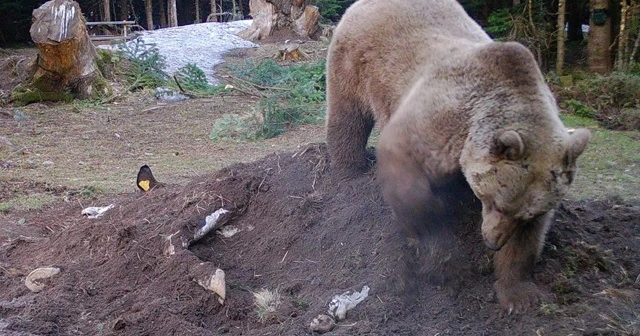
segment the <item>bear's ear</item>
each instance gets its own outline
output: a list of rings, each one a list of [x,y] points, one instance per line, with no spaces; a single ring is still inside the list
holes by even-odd
[[[498,135],[495,146],[494,153],[499,156],[505,158],[509,160],[517,160],[523,157],[525,150],[525,146],[523,141],[521,137],[517,132],[512,130],[507,130]]]
[[[591,134],[589,130],[584,128],[579,128],[572,132],[567,140],[565,144],[565,151],[563,159],[563,163],[565,167],[575,164],[576,159],[581,155],[586,148],[589,140],[590,140]]]

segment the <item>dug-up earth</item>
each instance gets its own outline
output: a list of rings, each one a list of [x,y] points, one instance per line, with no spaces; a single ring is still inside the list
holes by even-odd
[[[445,251],[433,251],[426,243],[407,242],[397,229],[391,210],[384,203],[373,171],[346,182],[332,178],[321,124],[290,129],[285,136],[258,143],[214,143],[207,139],[215,120],[225,113],[250,109],[256,99],[236,94],[169,104],[159,103],[144,91],[105,106],[41,104],[0,110],[1,141],[0,212],[0,335],[311,335],[310,322],[320,314],[326,314],[333,295],[370,288],[368,296],[342,319],[328,335],[640,335],[640,202],[624,198],[604,196],[598,200],[563,200],[534,275],[538,285],[546,294],[541,303],[524,314],[503,315],[492,290],[491,254],[482,243],[479,229],[478,204],[464,181],[455,181],[444,190],[451,207],[451,222],[457,234]],[[150,164],[158,180],[168,185],[145,193],[135,190],[135,173],[142,164]],[[44,288],[36,293],[25,286],[25,278],[38,267],[57,267],[61,272],[39,283]],[[220,209],[227,210],[217,229],[196,242],[193,234],[205,217]],[[200,285],[217,269],[225,271],[225,299]],[[444,285],[431,285],[430,262],[445,260]],[[80,215],[85,206],[115,205],[97,220]],[[273,296],[267,303],[257,306],[256,296],[268,290]],[[416,265],[409,274],[418,286],[404,286],[408,265]],[[242,51],[242,58],[268,54],[263,47],[254,52]]]
[[[212,174],[198,176],[185,186],[172,185],[145,193],[139,192],[104,197],[96,203],[116,205],[99,220],[80,216],[81,205],[75,202],[54,204],[39,211],[4,215],[0,293],[0,331],[13,335],[215,335],[225,333],[237,335],[310,335],[309,324],[318,314],[326,313],[330,298],[346,291],[370,287],[369,296],[349,312],[331,333],[335,335],[514,335],[561,335],[638,334],[640,254],[638,221],[640,206],[615,199],[604,201],[565,201],[561,206],[536,272],[537,283],[549,294],[543,304],[524,315],[502,316],[492,292],[490,257],[481,243],[476,217],[451,211],[459,234],[445,254],[459,260],[454,269],[467,269],[458,287],[431,285],[422,280],[430,276],[419,267],[415,272],[419,290],[410,293],[402,292],[398,284],[408,258],[428,259],[428,248],[408,249],[396,229],[390,209],[384,203],[372,173],[350,181],[337,182],[330,175],[325,146],[311,144],[294,151],[273,154],[251,163],[233,165]],[[201,261],[226,272],[226,299],[222,305],[217,296],[196,283]],[[224,232],[237,231],[236,235],[211,234],[196,243],[191,241],[198,222],[221,207],[229,211]],[[62,271],[46,281],[43,291],[34,294],[24,286],[25,276],[37,266],[56,266]],[[478,206],[464,184],[451,186],[450,203],[477,210]],[[264,288],[278,294],[280,299],[271,302],[272,311],[257,308],[253,295]]]

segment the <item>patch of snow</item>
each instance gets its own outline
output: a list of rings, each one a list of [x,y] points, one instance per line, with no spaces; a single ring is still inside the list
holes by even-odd
[[[161,55],[165,57],[167,66],[165,70],[170,76],[189,63],[195,64],[205,72],[211,85],[220,83],[214,76],[214,67],[223,62],[223,54],[231,50],[239,48],[253,48],[258,46],[235,35],[239,32],[251,26],[252,20],[237,21],[222,23],[213,22],[188,25],[143,32],[138,38],[149,44],[155,44]],[[113,49],[113,46],[99,46],[103,48]],[[131,41],[129,43],[136,43]]]

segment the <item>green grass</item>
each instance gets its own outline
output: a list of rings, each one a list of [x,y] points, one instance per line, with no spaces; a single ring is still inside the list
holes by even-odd
[[[16,211],[35,210],[40,209],[44,206],[55,201],[57,199],[54,195],[43,193],[36,193],[38,194],[22,195],[0,202],[0,213],[5,213],[12,210]]]
[[[574,184],[570,192],[571,196],[580,199],[599,199],[613,195],[618,195],[627,199],[634,199],[639,197],[637,191],[640,186],[640,132],[632,131],[613,131],[598,127],[597,122],[591,119],[579,117],[574,115],[563,115],[562,119],[568,127],[588,127],[592,133],[592,137],[587,149],[578,160],[579,171]]]

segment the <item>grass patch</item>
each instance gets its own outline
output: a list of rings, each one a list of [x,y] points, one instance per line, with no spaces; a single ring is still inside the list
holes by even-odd
[[[263,97],[254,109],[246,115],[229,115],[217,120],[209,137],[214,141],[227,140],[231,138],[245,140],[269,139],[282,134],[289,126],[303,124],[315,124],[323,121],[325,112],[325,62],[321,61],[313,64],[302,64],[280,65],[272,59],[266,59],[259,63],[248,62],[241,66],[231,69],[236,87],[245,92],[252,92],[257,96]],[[230,137],[227,130],[232,134]]]
[[[46,205],[54,202],[57,198],[53,195],[45,193],[34,193],[36,194],[22,195],[18,196],[14,198],[0,202],[0,213],[4,213],[8,212],[12,210],[17,211],[36,210],[40,209]]]
[[[254,294],[254,304],[256,307],[256,312],[261,322],[264,323],[271,319],[276,314],[278,306],[281,304],[281,297],[278,290],[272,291],[266,289],[262,289]]]
[[[574,115],[562,115],[561,118],[567,127],[588,127],[593,134],[587,150],[578,158],[578,166],[580,170],[570,191],[571,196],[578,199],[597,199],[614,195],[618,195],[626,199],[633,199],[638,198],[637,189],[640,184],[640,140],[640,132],[634,131],[614,131],[605,129],[598,126],[595,120]]]

